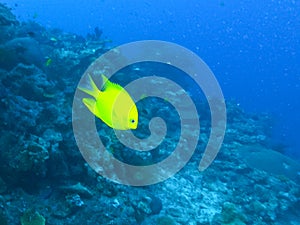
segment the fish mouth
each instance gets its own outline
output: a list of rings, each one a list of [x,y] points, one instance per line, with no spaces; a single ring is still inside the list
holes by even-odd
[[[134,130],[137,129],[137,123],[132,125],[131,124],[130,129]]]

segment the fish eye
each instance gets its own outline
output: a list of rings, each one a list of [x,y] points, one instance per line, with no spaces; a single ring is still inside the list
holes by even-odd
[[[135,123],[135,120],[133,119],[132,118],[131,123]]]

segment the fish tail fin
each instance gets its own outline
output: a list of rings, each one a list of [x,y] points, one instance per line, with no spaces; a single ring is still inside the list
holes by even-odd
[[[78,89],[92,96],[96,99],[98,98],[101,93],[101,92],[98,88],[90,75],[88,75],[89,79],[90,85],[92,88],[92,90],[86,88],[80,87],[78,87]]]
[[[96,115],[96,101],[94,99],[88,98],[83,98],[82,101],[91,112],[95,115]]]

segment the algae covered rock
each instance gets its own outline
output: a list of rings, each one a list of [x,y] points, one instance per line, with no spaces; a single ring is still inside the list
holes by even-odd
[[[300,182],[300,163],[278,152],[260,145],[246,145],[238,149],[240,154],[241,158],[249,167],[267,172],[267,173],[279,176],[281,180],[290,179],[296,182]]]
[[[59,189],[60,190],[65,193],[70,194],[75,194],[80,195],[87,198],[91,198],[93,196],[93,192],[91,190],[80,183],[78,183],[74,185],[70,185],[60,186]]]
[[[49,149],[48,143],[45,143],[43,139],[32,134],[29,138],[19,137],[15,138],[15,145],[11,144],[9,152],[5,152],[6,154],[0,155],[7,160],[9,164],[5,166],[5,164],[0,166],[3,171],[6,171],[4,179],[5,178],[12,182],[17,182],[20,184],[22,180],[27,180],[23,173],[29,173],[33,175],[41,177],[45,177],[47,171],[46,162],[49,158],[49,153],[48,149]],[[30,184],[31,187],[34,184]],[[30,183],[29,181],[25,183]]]
[[[247,223],[247,219],[245,216],[241,211],[234,203],[230,202],[224,202],[223,207],[222,205],[222,210],[220,214],[216,214],[213,219],[213,224],[224,225],[246,225]]]
[[[31,209],[27,210],[26,210],[23,215],[22,215],[20,220],[21,224],[22,225],[45,225],[46,220],[45,219],[44,217],[37,212]]]
[[[157,225],[175,225],[176,223],[171,217],[167,216],[160,216],[162,217],[158,217],[156,223],[157,221]]]

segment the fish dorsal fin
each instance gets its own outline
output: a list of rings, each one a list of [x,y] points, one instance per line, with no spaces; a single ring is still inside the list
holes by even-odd
[[[105,87],[109,81],[107,77],[106,76],[102,74],[101,76],[102,78],[103,83],[103,87]]]
[[[104,91],[111,88],[120,89],[122,89],[122,87],[118,84],[111,82],[106,76],[102,74],[103,86],[101,90],[102,91]]]

